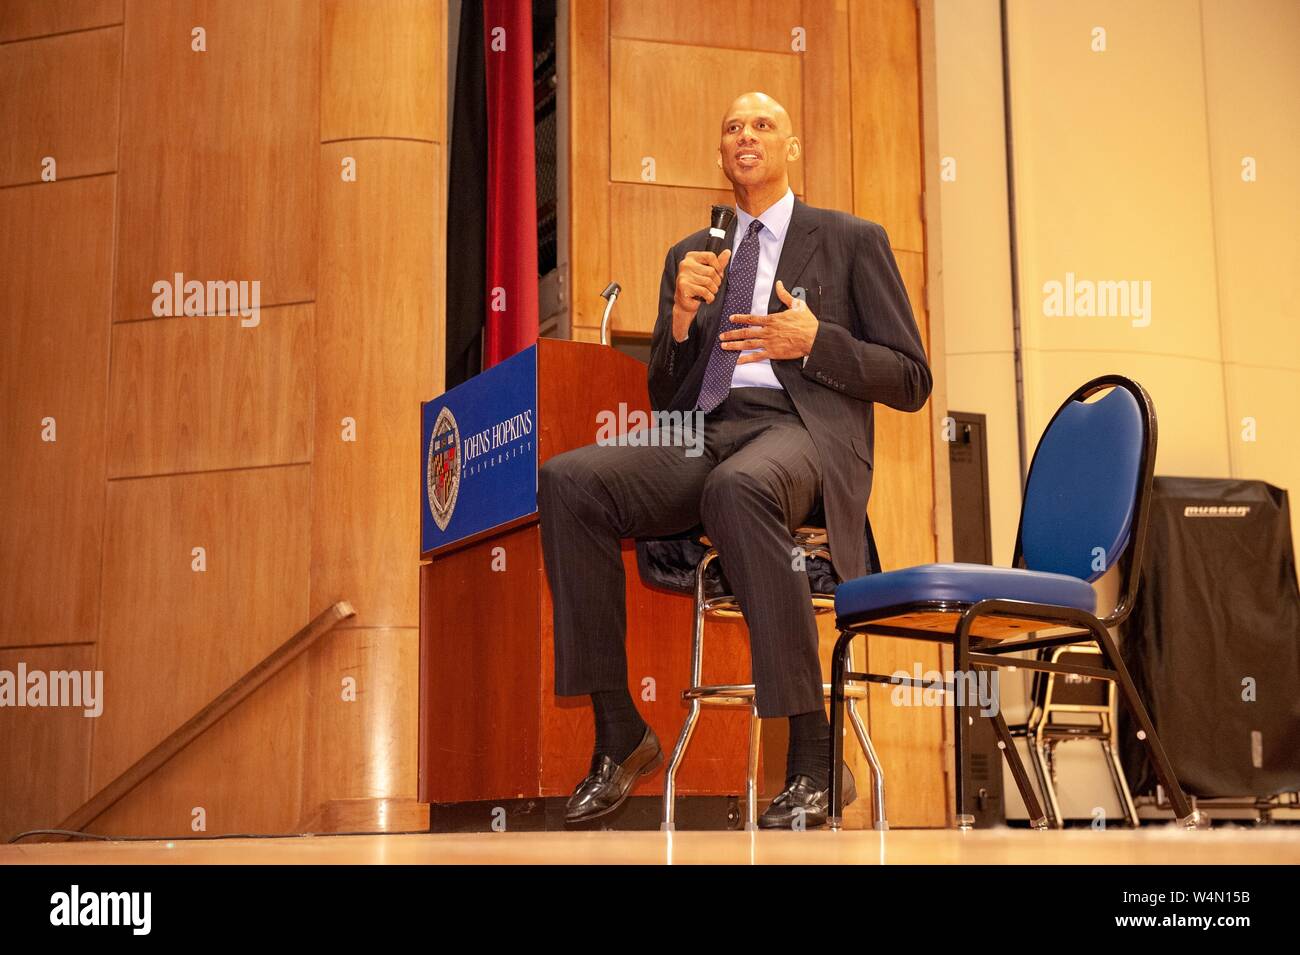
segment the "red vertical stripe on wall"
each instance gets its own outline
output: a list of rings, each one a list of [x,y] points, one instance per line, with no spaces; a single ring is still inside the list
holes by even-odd
[[[520,0],[484,0],[485,73],[487,92],[487,291],[483,365],[486,369],[536,342],[539,325],[534,123],[533,58],[531,3]]]

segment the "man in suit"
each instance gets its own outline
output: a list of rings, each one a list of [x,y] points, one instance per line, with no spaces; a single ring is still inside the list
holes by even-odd
[[[539,472],[539,508],[544,558],[554,601],[556,695],[591,695],[596,723],[596,744],[590,772],[576,787],[565,812],[571,822],[594,818],[618,808],[638,778],[664,762],[659,740],[641,718],[629,694],[625,642],[626,614],[619,539],[667,536],[704,525],[748,623],[757,709],[762,718],[790,718],[786,786],[759,819],[765,828],[825,825],[829,783],[829,733],[809,587],[791,532],[813,514],[824,514],[835,573],[841,581],[865,574],[865,511],[872,481],[873,403],[913,412],[924,406],[932,384],[925,353],[886,234],[879,225],[840,212],[809,207],[793,197],[787,167],[800,158],[801,146],[785,108],[764,93],[748,93],[731,104],[723,119],[717,162],[732,185],[738,211],[718,256],[706,251],[708,229],[690,235],[667,251],[649,367],[649,390],[654,409],[702,415],[705,452],[693,455],[656,441],[643,446],[590,445],[550,458]]]

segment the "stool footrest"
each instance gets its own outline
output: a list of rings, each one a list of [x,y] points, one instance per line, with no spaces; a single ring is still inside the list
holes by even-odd
[[[755,692],[754,684],[731,684],[729,685],[707,685],[691,687],[683,691],[682,696],[683,700],[699,700],[702,704],[725,705],[746,705],[752,702]],[[848,685],[845,689],[845,699],[865,699],[867,695],[865,686]],[[823,683],[823,695],[825,700],[831,699],[831,684]]]
[[[732,595],[725,594],[706,599],[702,604],[702,611],[707,616],[744,618],[737,598]],[[834,595],[813,594],[812,603],[814,617],[834,612]]]

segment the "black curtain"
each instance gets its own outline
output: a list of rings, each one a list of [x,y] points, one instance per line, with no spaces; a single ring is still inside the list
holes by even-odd
[[[461,5],[449,174],[446,256],[446,389],[451,389],[481,371],[482,340],[486,306],[487,116],[482,2],[467,0]]]

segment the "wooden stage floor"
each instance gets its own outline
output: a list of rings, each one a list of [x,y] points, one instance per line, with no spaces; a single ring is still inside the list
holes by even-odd
[[[1300,826],[1265,828],[1227,827],[1193,833],[1168,827],[1129,830],[1033,832],[1015,829],[983,830],[963,833],[950,830],[759,832],[578,832],[463,834],[413,834],[176,840],[172,842],[133,841],[0,846],[0,865],[25,864],[574,864],[733,864],[846,863],[871,865],[950,864],[1300,864]]]

